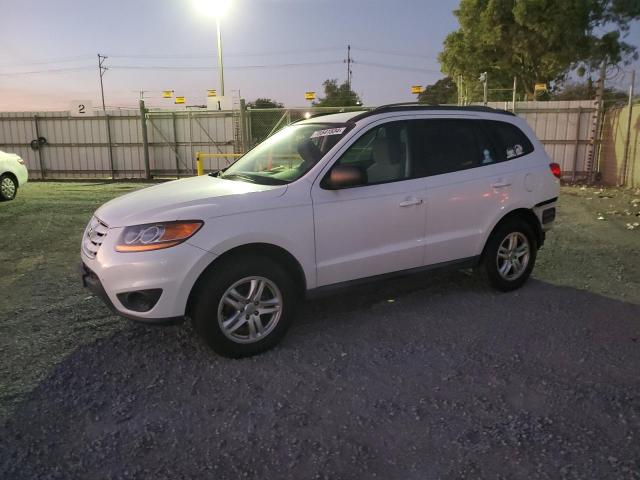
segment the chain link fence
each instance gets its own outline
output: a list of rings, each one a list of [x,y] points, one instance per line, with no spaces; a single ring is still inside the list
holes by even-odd
[[[334,113],[351,112],[369,110],[369,107],[311,107],[307,108],[285,108],[263,109],[248,109],[245,111],[246,125],[246,144],[248,148],[252,148],[265,139],[282,128],[292,123],[306,118],[317,117]]]

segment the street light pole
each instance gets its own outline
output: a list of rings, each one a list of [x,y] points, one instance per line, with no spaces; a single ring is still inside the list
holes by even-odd
[[[192,0],[198,9],[205,15],[210,18],[215,18],[217,34],[218,72],[218,97],[225,97],[224,73],[221,28],[221,20],[225,15],[236,0]]]
[[[218,58],[219,83],[220,94],[221,98],[225,96],[224,81],[224,72],[222,50],[222,41],[221,34],[220,17],[216,15],[217,36]]]

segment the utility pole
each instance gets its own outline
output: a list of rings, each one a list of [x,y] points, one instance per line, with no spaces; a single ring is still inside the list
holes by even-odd
[[[139,101],[140,116],[141,122],[141,128],[143,148],[144,167],[145,177],[147,179],[151,179],[149,150],[146,116],[147,111],[144,100],[141,98]]]
[[[351,77],[352,73],[351,68],[351,54],[350,56],[351,47],[352,46],[348,45],[347,50],[347,61],[346,59],[347,67],[347,83],[349,91],[351,91]]]
[[[104,66],[104,62],[108,57],[98,53],[98,60],[99,72],[101,92],[102,101],[102,105],[103,111],[106,111],[104,95],[103,78],[105,73],[108,69],[108,67]]]
[[[634,88],[636,71],[634,69],[631,73],[631,81],[629,89],[628,106],[628,114],[625,144],[622,168],[620,185],[624,186],[626,179],[626,174],[628,162],[630,144],[631,128],[632,118],[633,104]]]
[[[107,137],[108,143],[108,156],[112,178],[112,180],[115,176],[113,153],[112,139],[111,134],[109,117],[106,111],[104,92],[103,81],[103,77],[105,73],[108,69],[108,67],[104,66],[104,62],[108,57],[104,55],[97,53],[98,61],[99,73],[100,81],[101,95],[103,112],[105,117]]]
[[[597,170],[598,170],[601,126],[603,114],[603,100],[606,74],[607,58],[601,64],[595,101],[596,105],[596,110],[594,114],[590,134],[590,141],[586,167],[589,184],[593,183]]]
[[[516,111],[516,98],[517,80],[517,76],[514,76],[513,83],[512,103],[512,110],[514,114]]]

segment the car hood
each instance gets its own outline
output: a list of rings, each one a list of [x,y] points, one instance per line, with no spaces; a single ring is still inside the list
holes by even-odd
[[[205,220],[212,217],[266,208],[270,199],[278,198],[285,193],[287,187],[254,184],[245,182],[225,180],[206,175],[168,182],[146,188],[122,196],[105,203],[94,214],[111,228],[164,221],[185,220]]]
[[[0,150],[0,160],[9,160],[14,159],[16,160],[21,158],[19,155],[12,153],[5,152]]]

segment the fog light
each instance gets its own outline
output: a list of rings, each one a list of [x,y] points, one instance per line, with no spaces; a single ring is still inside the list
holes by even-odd
[[[120,293],[117,296],[119,300],[126,309],[138,312],[146,312],[152,309],[156,304],[162,293],[162,289],[150,289],[148,290],[144,290]]]

